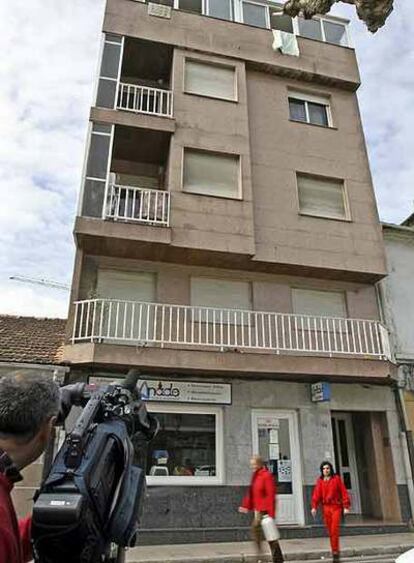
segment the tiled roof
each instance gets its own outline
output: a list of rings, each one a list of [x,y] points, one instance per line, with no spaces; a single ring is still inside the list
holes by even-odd
[[[64,341],[66,320],[55,318],[46,318],[24,317],[4,315],[0,315],[0,362],[9,362],[39,364],[59,364],[61,360]]]

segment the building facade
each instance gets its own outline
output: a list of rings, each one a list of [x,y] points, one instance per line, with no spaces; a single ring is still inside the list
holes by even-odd
[[[369,518],[379,530],[390,524],[396,529],[410,517],[397,411],[391,386],[394,375],[387,330],[381,322],[376,285],[386,274],[384,250],[356,95],[360,80],[354,51],[349,42],[346,21],[329,17],[309,21],[285,18],[275,2],[236,0],[177,0],[152,4],[133,0],[108,0],[104,17],[102,51],[94,103],[91,112],[83,181],[75,227],[76,255],[64,360],[71,365],[72,378],[115,378],[132,366],[142,368],[141,388],[151,410],[157,413],[162,425],[148,458],[149,499],[144,513],[144,540],[150,542],[245,538],[248,521],[236,511],[249,477],[249,456],[260,452],[278,480],[278,520],[287,534],[319,533],[310,516],[309,497],[322,460],[332,459],[351,493],[354,526]]]
[[[411,467],[406,473],[412,477],[408,480],[411,497],[411,505],[414,505],[414,490],[412,482],[412,478],[414,471],[414,443],[413,439],[414,425],[414,330],[412,321],[414,313],[414,298],[412,289],[414,276],[414,216],[412,215],[400,225],[390,224],[383,224],[384,241],[388,266],[388,276],[382,281],[380,285],[385,321],[390,330],[393,347],[394,360],[398,368],[398,396],[401,408],[401,414],[406,464]]]

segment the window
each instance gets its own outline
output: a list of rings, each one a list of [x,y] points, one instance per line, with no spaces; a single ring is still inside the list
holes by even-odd
[[[294,313],[299,314],[314,316],[334,317],[347,318],[345,293],[338,291],[328,291],[304,289],[293,289],[292,292]]]
[[[228,20],[233,20],[233,0],[207,0],[207,15],[221,19]]]
[[[91,128],[86,162],[85,175],[83,187],[83,192],[81,200],[82,204],[81,215],[89,217],[102,217],[102,213],[105,196],[105,188],[111,152],[111,148],[114,126],[97,123],[93,123]]]
[[[254,3],[246,1],[243,1],[242,5],[243,15],[243,22],[256,27],[268,28],[268,8],[267,6]]]
[[[345,197],[345,190],[343,181],[341,180],[304,175],[305,174],[297,174],[297,179],[300,213],[328,218],[345,219],[350,219],[347,209]]]
[[[322,41],[322,36],[321,21],[318,19],[304,19],[298,16],[298,20],[299,34],[303,37]]]
[[[111,109],[115,107],[115,101],[123,44],[123,37],[111,34],[105,34],[103,46],[102,57],[95,103],[97,107],[103,107]]]
[[[298,16],[297,20],[298,24],[299,35],[306,38],[318,40],[343,46],[348,46],[347,30],[346,25],[337,21],[334,21],[322,18],[316,18],[307,20]]]
[[[155,413],[160,424],[160,430],[150,445],[147,460],[147,478],[149,484],[170,484],[174,482],[185,484],[205,483],[209,484],[222,482],[223,477],[222,430],[222,410],[215,407],[164,405],[147,404],[148,410]]]
[[[248,320],[240,313],[222,312],[223,309],[246,310],[251,310],[251,287],[249,282],[231,280],[193,277],[191,280],[191,306],[209,307],[216,310],[211,312],[211,317],[207,318],[207,312],[203,311],[198,319],[206,322],[210,319],[226,323],[229,322],[233,324],[243,324]]]
[[[184,149],[183,187],[184,191],[205,195],[209,195],[232,198],[240,198],[240,157],[236,155],[219,154],[211,152],[188,149]]]
[[[178,6],[180,10],[201,14],[202,12],[202,0],[179,0],[179,6]]]
[[[348,46],[346,26],[339,23],[326,20],[322,20],[323,25],[323,29],[325,37],[325,41],[331,43],[344,46]]]
[[[291,120],[328,127],[332,126],[329,102],[327,99],[307,95],[299,93],[290,93],[289,98],[289,111]]]
[[[212,64],[198,61],[186,60],[185,65],[185,92],[231,100],[236,100],[236,91],[235,68],[231,67]]]
[[[273,29],[282,31],[290,33],[294,33],[293,21],[291,17],[283,14],[282,9],[277,7],[269,7],[270,15],[270,27]]]

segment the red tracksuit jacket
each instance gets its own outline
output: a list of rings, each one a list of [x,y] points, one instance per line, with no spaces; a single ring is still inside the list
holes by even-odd
[[[249,490],[242,502],[242,507],[251,511],[253,510],[268,513],[273,519],[275,516],[275,510],[276,488],[273,475],[265,468],[261,468],[256,471],[253,474]]]
[[[324,480],[321,476],[317,481],[314,488],[312,496],[312,508],[317,509],[320,504],[325,505],[337,505],[343,508],[350,509],[350,499],[346,488],[340,476],[338,475],[334,475],[328,480]]]
[[[25,563],[31,560],[32,554],[30,539],[31,533],[31,518],[29,517],[18,521],[15,512],[10,495],[13,485],[4,474],[0,473],[0,563]]]

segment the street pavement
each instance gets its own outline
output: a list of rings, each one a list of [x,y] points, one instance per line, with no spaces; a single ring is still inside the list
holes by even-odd
[[[127,554],[127,563],[256,563],[257,559],[253,545],[249,542],[239,542],[237,543],[217,543],[150,546],[140,546],[129,550]],[[346,563],[393,563],[398,555],[414,547],[414,533],[350,536],[341,538],[342,561]],[[281,545],[286,561],[293,563],[299,562],[314,563],[331,563],[328,538],[310,538],[308,539],[299,539],[281,540]],[[269,552],[261,558],[263,562],[271,561]]]

